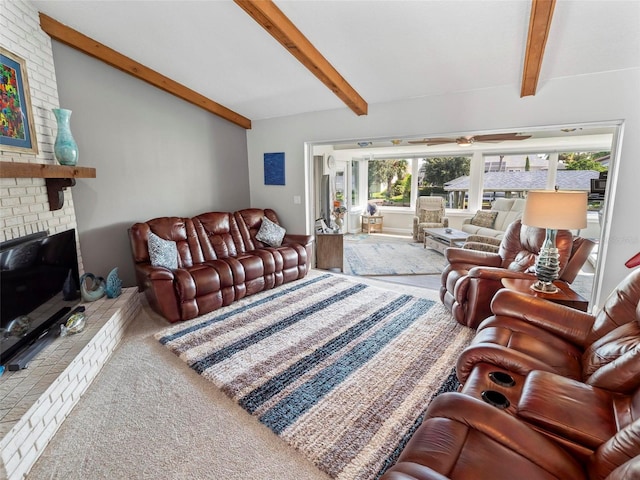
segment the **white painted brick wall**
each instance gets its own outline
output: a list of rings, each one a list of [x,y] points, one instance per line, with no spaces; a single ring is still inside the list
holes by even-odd
[[[0,0],[0,45],[25,60],[39,155],[2,150],[0,144],[0,161],[9,161],[50,164],[56,163],[53,153],[53,145],[55,141],[56,121],[51,109],[60,107],[59,102],[53,56],[50,37],[40,29],[38,11],[30,2],[22,0]],[[49,207],[44,179],[20,178],[2,178],[0,182],[0,242],[29,234],[47,230],[51,233],[56,233],[77,227],[71,188],[64,190],[65,199],[63,208],[52,212]],[[78,249],[80,270],[83,271],[82,260],[78,243]]]
[[[0,441],[0,479],[22,480],[40,455],[48,443],[91,383],[123,337],[127,326],[138,314],[141,308],[140,297],[135,287],[123,289],[123,294],[116,299],[102,299],[86,305],[89,320],[85,332],[77,336],[71,336],[66,339],[71,345],[57,344],[63,353],[63,359],[55,357],[56,342],[39,354],[45,364],[54,360],[68,365],[47,383],[45,379],[50,373],[39,379],[32,389],[43,392],[34,395],[38,397]],[[8,372],[1,381],[11,381],[11,375],[38,375],[38,367],[20,372]]]

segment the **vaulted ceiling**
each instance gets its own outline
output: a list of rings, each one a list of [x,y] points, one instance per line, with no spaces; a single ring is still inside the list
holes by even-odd
[[[410,98],[512,85],[514,96],[528,95],[545,88],[545,84],[556,78],[640,67],[640,2],[636,0],[557,0],[542,60],[532,92],[521,92],[527,82],[525,60],[532,2],[528,0],[320,1],[278,1],[274,4],[368,106]],[[350,108],[323,81],[285,48],[240,6],[242,0],[156,1],[38,1],[32,2],[38,10],[102,44],[250,120],[256,120],[331,109]]]

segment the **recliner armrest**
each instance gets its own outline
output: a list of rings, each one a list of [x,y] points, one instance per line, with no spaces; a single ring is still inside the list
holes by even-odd
[[[502,258],[497,253],[472,250],[454,247],[445,248],[445,257],[450,264],[461,263],[475,265],[479,266],[498,267],[502,264]]]
[[[491,303],[491,309],[494,314],[511,317],[522,320],[543,329],[572,343],[583,347],[593,325],[594,317],[587,313],[537,297],[526,294],[505,289],[501,289],[494,297]]]
[[[430,418],[445,418],[463,425],[487,437],[488,441],[496,442],[513,453],[526,459],[557,478],[584,478],[584,471],[580,463],[561,447],[516,418],[482,401],[461,393],[450,392],[439,395],[431,402],[426,413],[425,428],[428,428]],[[478,453],[478,473],[482,477],[482,457],[482,453]],[[499,463],[500,458],[490,459]],[[474,458],[470,456],[467,460]]]
[[[481,278],[499,281],[504,278],[529,279],[533,281],[536,279],[533,275],[521,272],[518,272],[498,267],[479,266],[470,269],[468,274],[470,278]]]
[[[470,345],[464,349],[458,357],[456,364],[456,375],[461,384],[464,384],[475,366],[479,363],[487,363],[504,369],[524,377],[531,371],[536,370],[548,371],[554,373],[559,373],[545,363],[531,356],[517,350],[493,343],[477,343]]]
[[[311,235],[295,234],[290,234],[286,233],[283,239],[283,245],[294,243],[297,243],[305,246],[313,243],[315,238]]]

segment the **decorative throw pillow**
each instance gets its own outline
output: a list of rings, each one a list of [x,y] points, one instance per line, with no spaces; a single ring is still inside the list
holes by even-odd
[[[178,257],[177,246],[175,242],[163,239],[151,232],[150,231],[148,238],[148,245],[150,260],[152,265],[165,267],[173,270],[178,268]]]
[[[286,230],[277,224],[271,221],[266,217],[267,216],[263,217],[261,227],[256,235],[256,239],[273,247],[277,247],[281,246]]]
[[[421,209],[419,217],[420,219],[420,223],[442,223],[442,216],[441,211],[437,210],[429,210]]]
[[[477,212],[471,221],[471,224],[477,226],[487,228],[493,228],[495,220],[497,216],[498,212],[484,211],[477,211]]]

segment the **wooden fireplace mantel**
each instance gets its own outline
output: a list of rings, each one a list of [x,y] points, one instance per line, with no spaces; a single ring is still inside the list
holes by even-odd
[[[0,162],[0,178],[45,178],[50,208],[50,210],[56,210],[61,209],[64,203],[64,197],[63,190],[67,187],[75,185],[75,178],[96,178],[96,169],[91,167],[68,166],[52,164],[45,164],[14,162]]]

